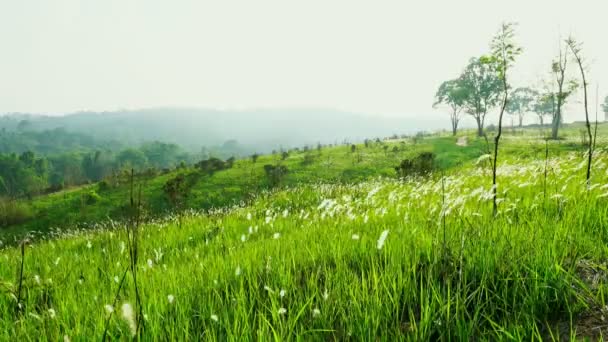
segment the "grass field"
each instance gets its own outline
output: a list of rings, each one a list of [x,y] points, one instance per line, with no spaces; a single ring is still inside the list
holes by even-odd
[[[65,231],[24,247],[23,281],[19,290],[21,251],[17,246],[0,251],[0,340],[101,340],[105,327],[111,339],[177,340],[563,340],[575,338],[604,339],[608,332],[607,281],[608,159],[604,142],[599,139],[590,187],[585,187],[584,152],[574,127],[564,141],[544,143],[533,130],[506,137],[498,175],[499,213],[492,216],[491,171],[483,160],[486,143],[471,136],[467,147],[456,146],[454,137],[429,137],[413,146],[410,141],[398,152],[391,152],[392,146],[404,146],[398,141],[389,143],[390,148],[358,146],[354,154],[345,146],[323,149],[310,165],[301,164],[305,153],[292,153],[284,163],[291,169],[283,187],[268,191],[261,166],[273,162],[276,156],[262,156],[255,165],[249,160],[238,161],[234,168],[203,179],[193,189],[189,205],[210,212],[190,211],[182,215],[171,214],[144,224],[139,228],[137,278],[141,307],[140,316],[130,264],[130,245],[125,225],[108,221],[91,228]],[[429,150],[437,154],[438,171],[429,177],[397,180],[392,167],[407,155]],[[33,205],[39,210],[60,211],[46,216],[59,226],[61,213],[73,213],[79,191],[38,198]],[[94,221],[129,196],[125,186],[108,192],[81,217]],[[162,207],[160,188],[171,174],[148,180],[143,196],[151,210]],[[4,232],[7,241],[30,228],[26,225]],[[357,162],[359,151],[366,155]],[[551,152],[545,161],[545,147]],[[17,307],[20,292],[22,307]]]

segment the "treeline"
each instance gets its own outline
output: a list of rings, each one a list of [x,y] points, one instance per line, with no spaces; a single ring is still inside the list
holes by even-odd
[[[117,152],[107,149],[81,153],[73,152],[50,156],[39,155],[32,151],[28,151],[20,153],[0,153],[0,195],[11,198],[28,197],[42,193],[56,191],[71,186],[95,182],[119,173],[123,170],[129,169],[155,171],[173,167],[182,164],[191,164],[197,157],[184,151],[179,146],[160,142],[145,143],[137,148],[126,148]]]
[[[27,124],[23,120],[23,124],[18,126],[18,130],[12,130],[4,128],[0,128],[0,153],[6,154],[13,153],[20,154],[24,152],[31,151],[37,154],[46,155],[54,155],[77,152],[84,152],[102,149],[116,151],[125,147],[125,145],[115,140],[104,140],[92,137],[81,133],[69,132],[62,128],[57,128],[49,130],[39,131],[26,130]]]

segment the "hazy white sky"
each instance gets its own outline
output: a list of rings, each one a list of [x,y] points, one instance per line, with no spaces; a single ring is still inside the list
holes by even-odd
[[[443,80],[457,76],[470,57],[484,53],[492,36],[503,20],[519,22],[519,40],[526,51],[517,64],[516,85],[523,85],[547,76],[551,58],[556,54],[558,37],[573,34],[585,43],[585,54],[591,58],[590,81],[608,87],[608,42],[605,37],[608,27],[606,0],[452,0],[434,1],[280,0],[276,1],[88,0],[0,0],[0,113],[13,111],[55,113],[83,110],[106,110],[163,106],[195,106],[219,108],[280,107],[326,107],[365,113],[407,117],[429,114],[445,121],[444,112],[430,108],[436,88]],[[578,118],[574,108],[568,115]]]

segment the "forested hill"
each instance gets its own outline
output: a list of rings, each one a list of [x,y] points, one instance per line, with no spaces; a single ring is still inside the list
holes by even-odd
[[[219,145],[235,140],[242,146],[247,146],[247,153],[260,152],[268,152],[281,146],[286,147],[301,146],[306,144],[327,143],[362,140],[366,138],[390,136],[395,133],[415,133],[412,127],[425,128],[438,128],[437,123],[426,119],[422,116],[418,119],[371,117],[333,110],[320,109],[250,110],[221,110],[186,108],[156,108],[152,109],[105,112],[80,112],[67,115],[56,115],[48,116],[25,114],[6,114],[0,117],[0,127],[10,131],[37,131],[62,128],[67,131],[81,133],[105,140],[116,140],[131,145],[154,140],[178,144],[189,150],[200,151],[201,146]]]

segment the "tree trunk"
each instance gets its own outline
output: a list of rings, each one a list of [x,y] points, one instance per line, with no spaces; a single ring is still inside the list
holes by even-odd
[[[518,117],[519,121],[519,128],[522,128],[523,126],[523,114],[520,113]]]
[[[456,136],[457,132],[458,124],[459,120],[458,118],[458,114],[455,109],[454,112],[451,117],[452,130],[453,136]]]
[[[552,129],[551,138],[554,140],[558,139],[559,128],[561,119],[561,114],[559,108],[555,116],[552,123]]]
[[[475,117],[477,123],[478,129],[478,136],[481,137],[483,136],[483,124],[481,118],[482,117]]]

